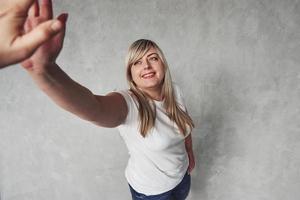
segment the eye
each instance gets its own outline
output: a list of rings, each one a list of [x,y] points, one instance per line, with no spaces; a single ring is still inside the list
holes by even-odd
[[[141,65],[143,63],[139,60],[133,63],[135,64],[132,65]]]
[[[158,61],[158,58],[156,57],[151,57],[150,60],[153,61]]]

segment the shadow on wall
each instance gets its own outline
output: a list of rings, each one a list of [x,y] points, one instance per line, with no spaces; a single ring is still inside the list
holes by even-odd
[[[207,76],[202,76],[206,78],[200,82],[200,91],[201,95],[196,95],[201,97],[199,106],[199,98],[191,107],[201,108],[200,114],[198,116],[195,121],[194,140],[194,150],[196,162],[196,167],[193,176],[191,192],[193,194],[201,195],[200,197],[204,199],[208,199],[208,187],[217,182],[216,180],[222,172],[225,164],[230,160],[230,152],[234,152],[232,141],[236,139],[235,137],[236,129],[233,124],[234,112],[240,111],[240,102],[236,96],[235,92],[233,90],[234,84],[237,80],[233,77],[233,74],[221,66],[219,69],[215,69],[215,72]]]

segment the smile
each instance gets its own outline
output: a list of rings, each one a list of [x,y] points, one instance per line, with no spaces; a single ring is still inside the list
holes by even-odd
[[[142,75],[142,78],[147,79],[154,77],[155,73],[156,72],[153,72],[149,73]]]

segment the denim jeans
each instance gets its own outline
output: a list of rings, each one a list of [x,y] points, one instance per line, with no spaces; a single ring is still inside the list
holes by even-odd
[[[186,173],[183,179],[176,187],[169,191],[165,192],[161,194],[155,195],[149,195],[149,196],[139,193],[136,191],[129,185],[130,191],[132,196],[132,200],[185,200],[189,193],[190,189],[191,182],[191,178],[189,174],[187,173]]]

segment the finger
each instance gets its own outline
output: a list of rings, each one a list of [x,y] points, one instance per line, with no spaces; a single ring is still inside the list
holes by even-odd
[[[39,9],[38,0],[34,0],[34,2],[32,3],[30,8],[28,12],[28,16],[33,17],[35,17],[39,16]]]
[[[62,30],[63,26],[62,22],[58,20],[49,20],[43,23],[42,23],[33,29],[33,30],[19,38],[14,41],[12,45],[17,53],[21,58],[19,59],[24,59],[31,55],[39,46],[54,36]]]
[[[40,16],[44,19],[51,19],[53,18],[53,14],[52,1],[50,0],[41,0],[40,5]]]
[[[25,34],[29,32],[30,32],[30,31],[32,28],[32,24],[30,19],[27,19],[25,22],[24,26],[24,30],[23,34]]]
[[[68,18],[68,14],[66,13],[62,13],[64,14],[60,14],[57,18],[57,20],[58,20],[64,25],[61,32],[63,32],[63,34],[65,34],[66,26],[66,22]]]
[[[66,24],[66,22],[68,18],[68,13],[62,13],[64,14],[60,14],[57,18],[57,20],[59,20],[62,24]]]
[[[54,37],[54,41],[57,42],[58,45],[60,43],[61,47],[63,44],[63,42],[62,42],[64,38],[66,29],[66,22],[68,18],[68,14],[66,13],[64,13],[60,15],[56,18],[65,26],[63,26],[61,31],[56,35]]]

